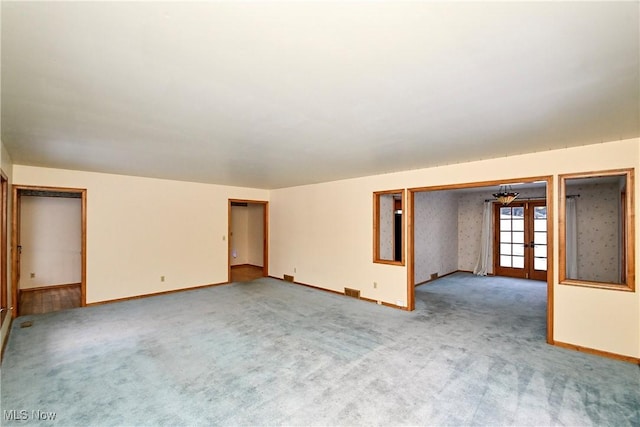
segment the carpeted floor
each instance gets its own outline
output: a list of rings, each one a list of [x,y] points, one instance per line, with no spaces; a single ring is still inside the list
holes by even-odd
[[[416,289],[416,310],[410,313],[271,279],[267,279],[131,301],[20,318],[15,321],[1,370],[2,425],[454,425],[573,425],[640,426],[640,370],[638,366],[545,345],[546,283],[482,277],[459,273]],[[38,412],[55,412],[55,420],[37,420]],[[19,328],[25,320],[33,320],[33,327]]]

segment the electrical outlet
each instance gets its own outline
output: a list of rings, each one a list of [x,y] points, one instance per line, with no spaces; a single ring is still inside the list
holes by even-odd
[[[226,237],[224,234],[222,237],[223,242],[224,241],[226,241]]]
[[[374,281],[373,284],[373,288],[376,289],[377,289],[377,282]]]
[[[160,279],[161,282],[164,282],[165,280],[165,276],[161,276]]]
[[[36,274],[35,273],[31,273],[30,276],[30,278],[35,278],[36,276]]]
[[[294,274],[295,273],[297,272],[297,268],[295,266],[293,269]]]

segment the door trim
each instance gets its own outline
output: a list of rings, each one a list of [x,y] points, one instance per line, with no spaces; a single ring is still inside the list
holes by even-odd
[[[408,192],[407,233],[408,261],[407,276],[407,307],[409,311],[415,310],[415,257],[414,226],[415,193],[429,191],[465,189],[483,187],[496,187],[502,184],[508,184],[546,181],[547,223],[548,237],[547,254],[548,265],[547,274],[547,333],[546,342],[554,345],[554,284],[553,280],[554,276],[553,250],[555,245],[553,224],[554,216],[554,192],[552,175],[484,181],[456,184],[409,188]]]
[[[8,297],[8,272],[7,270],[8,264],[7,260],[8,256],[8,199],[9,183],[8,178],[4,171],[0,170],[0,202],[1,208],[0,217],[1,215],[0,232],[1,235],[0,240],[0,269],[2,273],[2,277],[0,278],[1,294],[0,298],[1,303],[0,322],[0,326],[2,325],[9,310]]]
[[[230,199],[228,201],[228,218],[227,241],[227,252],[228,258],[227,262],[228,270],[228,274],[227,283],[231,283],[231,229],[232,225],[231,214],[232,203],[237,203],[258,204],[264,206],[263,215],[263,229],[264,233],[263,240],[263,277],[268,277],[269,247],[269,231],[268,227],[269,221],[269,202],[267,201],[243,199]]]
[[[87,189],[78,188],[22,185],[12,185],[12,244],[11,242],[12,254],[11,260],[12,266],[12,305],[13,303],[12,317],[15,318],[19,316],[18,274],[17,268],[18,260],[18,244],[20,217],[20,190],[31,190],[45,192],[56,192],[75,193],[80,194],[81,202],[81,307],[86,307],[86,261],[87,231]]]

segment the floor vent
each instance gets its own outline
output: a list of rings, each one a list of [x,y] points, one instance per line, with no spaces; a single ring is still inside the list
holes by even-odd
[[[360,299],[360,290],[358,290],[344,287],[344,295],[352,297]]]
[[[284,280],[288,282],[294,282],[294,276],[290,275],[286,275],[285,273],[284,278]]]
[[[25,328],[30,327],[34,324],[33,323],[32,321],[25,321],[20,324],[20,328]]]

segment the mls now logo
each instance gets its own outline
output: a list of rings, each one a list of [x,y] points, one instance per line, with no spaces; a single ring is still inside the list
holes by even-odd
[[[23,410],[17,411],[19,410],[4,410],[4,420],[9,421],[21,421],[28,420],[29,418],[29,411]]]
[[[19,421],[36,420],[40,421],[55,420],[57,414],[54,412],[49,412],[38,410],[29,411],[25,410],[4,410],[3,415],[5,421]]]

